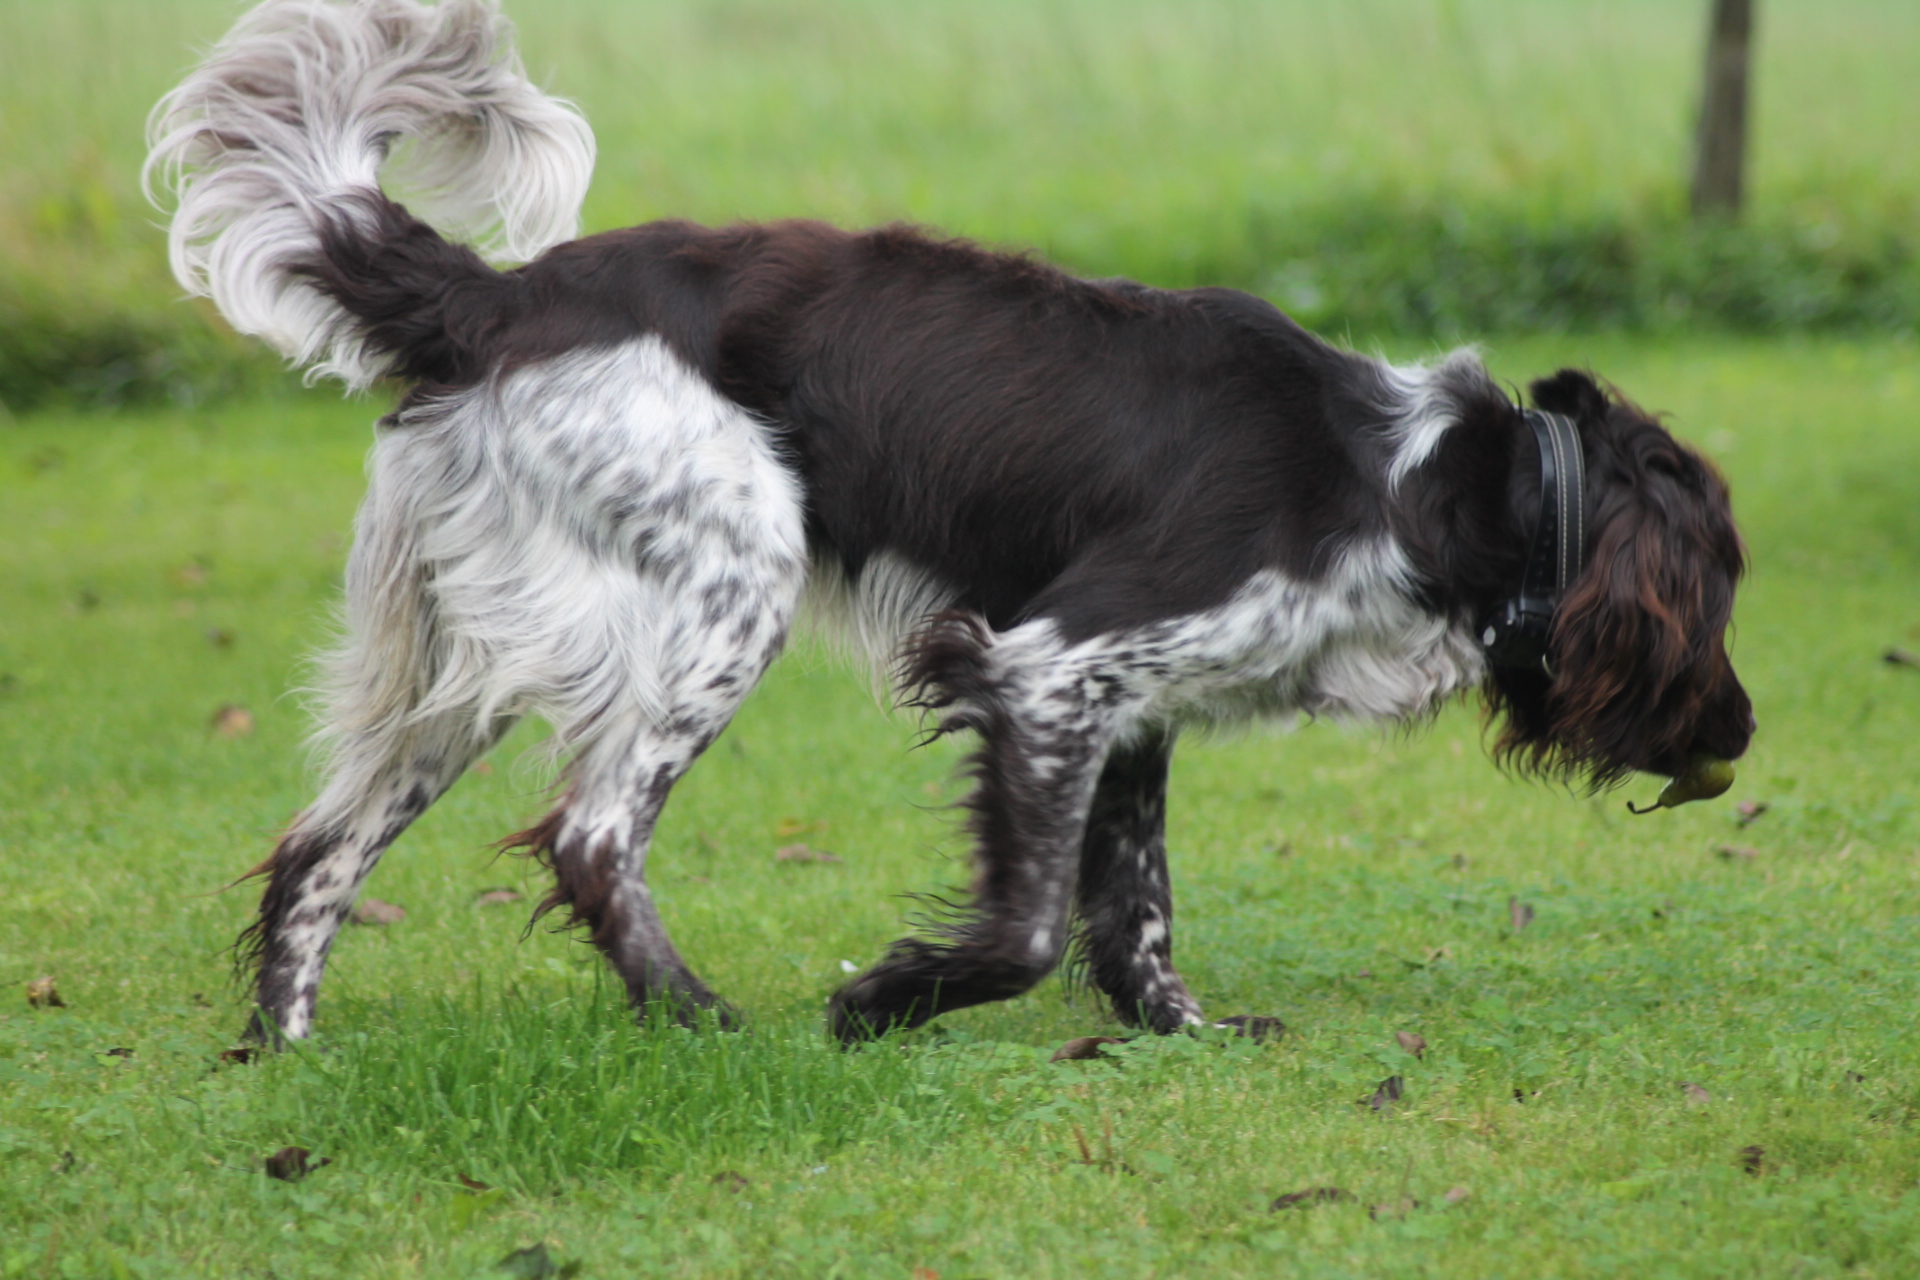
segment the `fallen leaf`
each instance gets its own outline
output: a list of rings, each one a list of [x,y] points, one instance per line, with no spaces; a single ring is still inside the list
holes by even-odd
[[[218,1062],[237,1065],[245,1065],[251,1063],[259,1051],[256,1047],[249,1046],[226,1049],[218,1055]]]
[[[1529,904],[1521,901],[1515,896],[1510,896],[1508,905],[1511,927],[1516,933],[1525,929],[1533,920],[1535,916],[1534,908]]]
[[[134,1050],[129,1047],[120,1046],[111,1048],[105,1051],[105,1056],[114,1058],[129,1059],[134,1056]]]
[[[1749,861],[1759,857],[1759,852],[1757,848],[1750,846],[1728,844],[1718,846],[1715,851],[1717,857],[1726,861]]]
[[[246,708],[237,704],[225,704],[216,711],[209,722],[209,729],[218,735],[230,739],[250,736],[255,730],[254,716]]]
[[[1867,1078],[1864,1074],[1849,1069],[1844,1075],[1849,1084],[1859,1084],[1864,1083]]]
[[[1463,854],[1454,854],[1450,860],[1451,867],[1455,870],[1464,870],[1469,864],[1469,860],[1467,856]]]
[[[1373,979],[1374,975],[1369,969],[1362,969],[1353,976],[1357,979],[1366,980]]]
[[[1685,1098],[1689,1105],[1697,1106],[1706,1105],[1712,1101],[1713,1095],[1705,1088],[1695,1083],[1683,1081],[1682,1086]]]
[[[213,1001],[207,997],[204,992],[196,991],[190,994],[190,1000],[196,1007],[209,1008],[213,1006]]]
[[[1427,950],[1421,963],[1418,967],[1429,967],[1439,962],[1452,959],[1451,947],[1442,945]]]
[[[1736,807],[1736,822],[1739,827],[1744,828],[1769,811],[1769,805],[1764,802],[1748,800],[1739,803]]]
[[[494,769],[490,762],[483,760],[473,765],[470,772],[483,777],[490,776],[494,773]]]
[[[1271,1203],[1270,1212],[1299,1207],[1310,1207],[1321,1204],[1347,1202],[1355,1199],[1351,1193],[1342,1188],[1331,1186],[1320,1186],[1282,1195]]]
[[[1466,1186],[1456,1185],[1444,1193],[1443,1200],[1448,1204],[1458,1204],[1470,1198],[1471,1192]]]
[[[1756,1176],[1763,1172],[1765,1153],[1764,1148],[1758,1145],[1750,1145],[1741,1149],[1739,1153],[1741,1166],[1746,1173]]]
[[[1403,1051],[1416,1058],[1421,1058],[1427,1046],[1425,1039],[1419,1034],[1403,1030],[1395,1032],[1395,1040]]]
[[[1403,1197],[1394,1201],[1369,1206],[1369,1216],[1376,1221],[1389,1221],[1403,1219],[1420,1207],[1420,1202],[1410,1197]]]
[[[77,1158],[72,1150],[65,1150],[52,1167],[53,1173],[64,1174],[72,1172],[78,1165]]]
[[[1382,1113],[1390,1113],[1394,1105],[1404,1096],[1404,1079],[1396,1074],[1383,1080],[1370,1097],[1360,1100],[1360,1104],[1368,1106],[1374,1111]]]
[[[503,887],[481,890],[476,896],[476,905],[496,905],[512,903],[522,900],[523,895],[514,889]]]
[[[44,976],[28,982],[26,986],[26,998],[31,1008],[65,1008],[65,1002],[58,991],[55,979],[50,976]]]
[[[210,566],[205,561],[195,560],[176,569],[172,575],[175,582],[181,586],[196,587],[205,585],[208,580]]]
[[[844,860],[830,852],[814,849],[804,843],[795,843],[778,848],[774,855],[777,861],[808,863],[841,864]]]
[[[406,917],[406,909],[371,897],[358,900],[351,910],[350,917],[353,923],[366,926],[388,926],[402,922]]]
[[[746,1189],[750,1184],[749,1180],[737,1171],[726,1170],[714,1175],[711,1180],[712,1184],[729,1191],[737,1193]]]
[[[1259,1015],[1236,1015],[1220,1019],[1218,1025],[1233,1028],[1238,1036],[1250,1039],[1257,1043],[1264,1043],[1276,1039],[1286,1031],[1285,1025],[1279,1018]]]
[[[101,605],[101,596],[93,587],[82,587],[75,594],[72,606],[74,611],[82,613],[90,612]]]
[[[914,1267],[910,1274],[912,1280],[940,1280],[940,1273],[932,1268],[924,1267]]]
[[[1294,848],[1290,840],[1284,840],[1270,850],[1273,856],[1283,858],[1292,856]]]
[[[1103,1045],[1123,1043],[1120,1038],[1111,1036],[1086,1036],[1072,1039],[1063,1044],[1050,1058],[1050,1062],[1094,1060],[1103,1056],[1101,1050]]]
[[[292,1182],[300,1181],[311,1172],[332,1162],[328,1158],[312,1159],[312,1153],[304,1147],[286,1146],[266,1158],[264,1162],[265,1171],[271,1177],[281,1181]]]
[[[577,1260],[561,1265],[554,1262],[544,1243],[537,1243],[513,1252],[499,1262],[494,1269],[521,1280],[564,1280],[578,1274],[582,1264]]]
[[[215,647],[223,650],[232,648],[236,639],[235,633],[228,628],[214,627],[208,629],[205,634],[209,643]]]
[[[1884,653],[1883,660],[1890,665],[1905,667],[1912,669],[1920,669],[1920,656],[1910,651],[1895,647],[1891,647]]]

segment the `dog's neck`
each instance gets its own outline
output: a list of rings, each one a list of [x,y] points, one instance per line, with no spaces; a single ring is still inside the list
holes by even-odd
[[[1412,562],[1427,606],[1473,625],[1477,635],[1481,624],[1512,593],[1524,574],[1542,503],[1542,454],[1525,412],[1502,392],[1473,353],[1456,353],[1442,362],[1412,374],[1396,369],[1382,379],[1394,392],[1398,417],[1389,429],[1394,449],[1383,467],[1383,495],[1388,525]]]

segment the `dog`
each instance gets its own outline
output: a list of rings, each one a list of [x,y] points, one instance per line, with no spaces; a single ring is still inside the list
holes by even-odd
[[[1169,760],[1180,728],[1286,715],[1409,724],[1477,688],[1499,728],[1494,756],[1519,771],[1596,787],[1746,750],[1755,722],[1723,643],[1745,557],[1721,477],[1645,412],[1583,372],[1564,370],[1531,384],[1532,409],[1514,403],[1471,351],[1401,367],[1330,346],[1252,295],[1076,278],[1036,261],[897,225],[855,233],[804,220],[710,229],[673,220],[572,240],[595,149],[584,119],[528,82],[489,0],[270,0],[246,16],[152,115],[148,183],[172,193],[171,261],[182,284],[298,363],[356,389],[390,378],[404,391],[378,428],[346,578],[345,631],[324,690],[325,785],[256,871],[267,883],[241,953],[255,965],[253,1039],[308,1036],[327,952],[360,887],[384,850],[523,714],[544,716],[569,756],[557,807],[509,843],[551,865],[553,907],[588,929],[636,1005],[729,1024],[735,1016],[681,959],[648,893],[644,863],[661,806],[781,651],[806,600],[882,664],[938,732],[971,731],[972,895],[955,916],[903,940],[830,999],[830,1030],[849,1042],[1027,991],[1075,944],[1119,1019],[1164,1033],[1210,1020],[1175,970],[1164,827]],[[382,169],[415,194],[406,207],[382,193]]]

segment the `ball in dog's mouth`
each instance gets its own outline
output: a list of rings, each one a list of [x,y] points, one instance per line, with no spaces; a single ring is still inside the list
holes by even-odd
[[[1735,777],[1735,768],[1731,761],[1704,753],[1696,753],[1689,758],[1686,768],[1666,784],[1653,804],[1643,808],[1636,808],[1629,800],[1628,809],[1636,815],[1650,813],[1663,808],[1670,809],[1692,801],[1713,799],[1725,793],[1731,786]]]

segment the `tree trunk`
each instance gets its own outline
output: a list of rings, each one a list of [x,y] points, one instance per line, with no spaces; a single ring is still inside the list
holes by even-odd
[[[1691,194],[1691,211],[1696,218],[1711,216],[1738,217],[1743,198],[1746,139],[1748,67],[1752,28],[1752,0],[1714,0],[1708,43]]]

